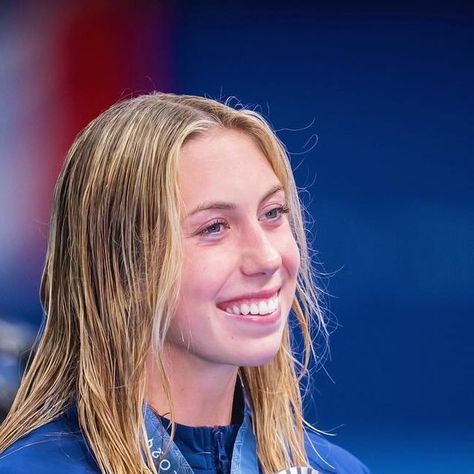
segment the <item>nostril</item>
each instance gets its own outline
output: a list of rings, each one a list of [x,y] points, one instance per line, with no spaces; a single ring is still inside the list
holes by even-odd
[[[282,260],[279,253],[272,255],[267,255],[267,257],[262,256],[261,254],[257,256],[253,255],[249,255],[244,261],[242,265],[242,272],[247,275],[258,274],[272,274],[276,272],[281,266]]]

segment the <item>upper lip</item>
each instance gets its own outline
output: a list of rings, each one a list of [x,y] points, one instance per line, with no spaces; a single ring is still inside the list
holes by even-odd
[[[275,295],[279,291],[281,287],[274,287],[276,288],[255,292],[251,292],[239,295],[222,301],[217,304],[231,303],[235,301],[250,299],[263,299],[271,297]]]

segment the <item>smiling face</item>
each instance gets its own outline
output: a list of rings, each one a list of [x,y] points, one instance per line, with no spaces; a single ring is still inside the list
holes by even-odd
[[[166,343],[174,354],[204,363],[235,366],[255,366],[263,364],[275,356],[280,346],[282,335],[294,297],[299,263],[299,252],[288,222],[285,193],[280,182],[263,154],[253,141],[243,132],[216,127],[186,143],[182,150],[179,165],[179,184],[185,208],[182,223],[182,241],[184,258],[179,303],[166,338]]]

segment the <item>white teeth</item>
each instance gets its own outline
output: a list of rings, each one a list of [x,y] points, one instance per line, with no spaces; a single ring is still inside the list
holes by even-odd
[[[278,295],[274,297],[264,301],[260,301],[259,303],[253,303],[249,304],[245,303],[239,306],[235,304],[226,308],[226,312],[233,314],[239,314],[246,315],[250,314],[255,315],[264,315],[272,313],[278,308],[279,302]]]
[[[260,314],[267,314],[270,312],[268,306],[267,302],[263,301],[258,304],[258,309]]]

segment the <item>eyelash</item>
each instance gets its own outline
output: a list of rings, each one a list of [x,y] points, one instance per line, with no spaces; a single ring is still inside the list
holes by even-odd
[[[198,232],[198,235],[205,237],[209,235],[217,235],[214,233],[210,233],[210,229],[211,229],[215,226],[220,225],[225,226],[228,230],[229,226],[224,220],[217,219],[208,226],[202,230]],[[270,221],[275,221],[279,219],[283,214],[289,214],[289,207],[285,205],[285,206],[276,207],[268,211],[265,215],[275,211],[279,211],[279,216],[274,219],[270,219]]]

